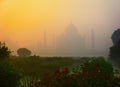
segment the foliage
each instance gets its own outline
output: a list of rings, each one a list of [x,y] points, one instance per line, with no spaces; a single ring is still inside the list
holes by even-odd
[[[102,58],[96,58],[98,59],[94,59],[88,62],[89,63],[84,63],[84,66],[83,64],[82,69],[88,72],[89,73],[101,73],[99,72],[105,73],[109,76],[113,76],[113,69],[112,65],[108,62],[107,62]]]
[[[4,60],[4,59],[9,57],[11,52],[8,48],[8,47],[5,46],[5,43],[1,43],[0,41],[0,60]]]
[[[22,57],[30,56],[31,55],[31,51],[29,49],[25,48],[20,48],[17,50],[17,54]]]
[[[19,87],[29,87],[34,83],[32,82],[36,82],[39,81],[38,77],[28,76],[24,76],[20,81]]]
[[[17,87],[19,85],[19,81],[21,77],[21,75],[13,66],[6,62],[1,62],[0,65],[0,87]]]
[[[93,58],[88,60],[84,63],[81,63],[80,59],[75,60],[68,58],[59,58],[53,57],[49,58],[39,57],[33,58],[32,56],[28,58],[12,58],[9,62],[14,65],[17,69],[23,69],[24,71],[24,77],[20,80],[20,84],[19,87],[120,87],[120,75],[119,71],[117,71],[113,72],[113,68],[111,64],[107,62],[103,59],[99,58]],[[75,63],[79,64],[79,61],[81,65],[78,66],[73,69],[71,69],[71,65],[74,65]],[[67,68],[62,68],[64,67],[69,67]],[[82,60],[83,62],[83,59]],[[49,73],[46,73],[47,72]]]
[[[16,58],[14,57],[10,58],[9,62],[17,69],[22,69],[24,71],[24,75],[27,76],[31,76],[29,77],[33,76],[37,77],[41,77],[43,74],[44,73],[49,72],[47,73],[52,73],[57,69],[59,69],[65,67],[71,67],[75,62],[76,61],[70,58],[53,57],[39,57],[29,56],[31,57],[27,57],[19,58],[20,57]]]
[[[120,29],[116,29],[118,30],[114,31],[114,33],[113,33],[111,38],[112,38],[113,45],[114,46],[110,47],[109,57],[108,60],[115,65],[115,66],[120,67],[120,63],[119,65],[120,59]]]
[[[111,38],[114,45],[117,44],[120,39],[120,29],[116,29],[118,30],[114,31]]]
[[[76,72],[72,71],[75,73],[71,74],[70,73],[71,71],[67,68],[62,69],[64,70],[57,70],[54,74],[50,75],[47,72],[42,78],[40,82],[40,80],[36,82],[32,83],[31,87],[119,87],[120,85],[120,77],[117,77],[112,74],[114,74],[113,71],[112,65],[105,61],[106,60],[100,59],[95,59],[89,62],[85,63],[81,66],[82,70],[81,72]]]
[[[110,57],[115,59],[120,57],[120,39],[117,43],[110,48],[110,56],[109,54]]]

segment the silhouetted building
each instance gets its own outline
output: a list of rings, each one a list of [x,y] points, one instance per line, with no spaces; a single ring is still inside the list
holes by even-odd
[[[65,31],[65,33],[60,36],[57,41],[57,47],[62,55],[74,55],[72,56],[76,55],[80,55],[81,53],[81,56],[84,51],[84,47],[85,41],[84,43],[84,38],[81,37],[78,30],[74,24],[72,23],[70,23]]]
[[[46,35],[46,30],[44,30],[44,41],[43,45],[44,43],[44,48],[48,47],[47,46],[47,42]]]
[[[91,31],[91,51],[93,55],[95,52],[95,48],[96,50],[95,45],[95,34],[93,28]]]
[[[53,49],[57,48],[56,47],[56,37],[54,32],[53,34]]]

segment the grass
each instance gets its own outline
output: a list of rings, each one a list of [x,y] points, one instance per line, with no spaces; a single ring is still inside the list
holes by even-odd
[[[5,61],[7,61],[15,67],[13,68],[19,69],[20,72],[22,72],[22,77],[20,81],[20,85],[17,87],[47,87],[48,82],[50,86],[51,87],[68,87],[64,85],[68,85],[69,81],[71,81],[71,85],[73,85],[76,87],[84,87],[82,86],[77,86],[80,85],[85,85],[87,80],[88,82],[89,84],[90,82],[91,87],[94,82],[97,81],[94,85],[98,84],[105,85],[102,83],[98,81],[104,81],[106,84],[107,80],[106,82],[104,78],[109,72],[109,68],[104,68],[106,67],[110,67],[109,63],[103,60],[95,61],[92,60],[96,59],[100,59],[99,58],[88,58],[86,57],[77,59],[61,57],[37,57],[33,56],[31,57],[26,58],[12,57]],[[120,83],[115,83],[116,80],[118,82],[118,79],[120,82],[120,75],[119,71],[115,70],[114,72],[113,70],[115,77],[111,77],[108,82],[112,85],[113,86],[107,86],[110,87],[114,86],[109,82],[112,81],[116,86],[116,84],[119,85],[119,84]],[[107,72],[105,75],[104,77],[104,73],[99,73],[98,70],[101,67],[104,67],[100,69],[102,70],[100,71]],[[90,63],[87,61],[93,61],[90,65],[89,65],[85,63]],[[43,85],[45,86],[40,86],[41,82],[45,83]],[[59,78],[61,82],[65,81],[64,82],[63,84],[59,83]],[[96,67],[96,74],[93,74],[93,70],[94,72]],[[111,71],[113,69],[110,69],[110,73]],[[93,78],[93,77],[97,79],[96,80],[94,79]],[[96,63],[99,63],[99,64],[96,65]],[[86,70],[86,69],[88,69],[87,73]],[[86,87],[89,87],[87,84]],[[89,79],[91,79],[90,81],[89,83]],[[94,87],[98,87],[100,86],[96,86]],[[82,80],[87,79],[84,81]],[[80,66],[81,64],[82,68]],[[81,70],[84,69],[83,71]],[[101,79],[98,78],[100,77]],[[81,84],[78,83],[80,82]],[[72,87],[74,86],[69,86]],[[100,64],[100,66],[98,65]],[[68,68],[65,68],[66,67]],[[101,80],[102,79],[104,80]]]
[[[44,72],[45,73],[53,73],[55,70],[64,68],[65,67],[71,68],[71,67],[77,63],[81,62],[80,61],[72,59],[73,58],[68,58],[54,57],[48,58],[50,57],[41,58],[43,57],[39,58],[34,57],[24,58],[20,58],[12,57],[7,61],[10,63],[17,69],[21,69],[21,71],[23,71],[25,76],[33,76],[37,77],[38,76],[42,76]]]

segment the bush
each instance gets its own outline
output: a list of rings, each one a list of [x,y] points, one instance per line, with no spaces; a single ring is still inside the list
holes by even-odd
[[[33,82],[31,87],[120,87],[120,77],[118,77],[114,76],[112,65],[104,60],[105,59],[93,59],[93,60],[83,64],[80,68],[77,68],[80,70],[73,71],[72,75],[69,70],[67,69],[69,68],[65,68],[62,70],[58,70],[52,75],[50,75],[46,73],[41,80],[42,81]]]
[[[112,64],[108,62],[101,58],[96,58],[98,59],[93,59],[93,60],[87,63],[86,63],[82,66],[83,72],[85,71],[89,73],[91,72],[92,73],[104,73],[108,75],[109,76],[113,76],[114,72],[113,74],[113,68]]]
[[[13,68],[13,66],[6,62],[1,62],[0,65],[0,87],[17,87],[19,83],[20,78],[21,76],[19,72],[18,74],[18,71]]]
[[[6,43],[1,43],[0,41],[0,60],[3,60],[9,57],[11,52],[5,44]]]
[[[114,75],[113,69],[112,65],[104,60],[104,59],[99,58],[97,59],[93,59],[93,60],[83,64],[81,67],[82,67],[82,72],[79,74],[81,74],[80,77],[86,82],[83,82],[84,84],[84,86],[87,86],[85,84],[89,84],[91,87],[109,87],[109,86],[112,82],[110,81],[113,81]]]
[[[27,57],[31,55],[31,51],[29,49],[25,48],[20,48],[17,50],[17,54],[21,57]]]

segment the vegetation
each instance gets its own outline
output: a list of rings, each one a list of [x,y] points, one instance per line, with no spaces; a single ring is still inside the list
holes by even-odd
[[[11,58],[8,62],[12,64],[17,69],[22,69],[23,71],[23,76],[20,81],[19,87],[119,87],[120,85],[120,73],[117,73],[120,71],[114,72],[113,66],[110,63],[106,61],[102,58],[82,58],[78,59],[66,58],[59,57],[47,58],[34,57],[30,57],[28,58]],[[75,66],[75,63],[76,64],[78,65]],[[71,65],[74,65],[74,67],[73,66]],[[72,69],[71,67],[72,66]]]
[[[17,54],[21,57],[31,56],[29,55],[31,55],[31,51],[26,48],[20,48],[17,50]]]
[[[120,85],[120,77],[113,75],[115,74],[114,72],[111,64],[102,59],[95,59],[89,62],[85,63],[81,66],[82,70],[83,71],[79,72],[71,71],[74,73],[70,73],[72,72],[67,68],[61,69],[63,70],[58,70],[52,74],[45,73],[41,80],[39,80],[35,82],[31,81],[31,87],[119,87]]]
[[[6,43],[1,43],[0,41],[0,60],[4,60],[9,57],[11,52],[5,44]]]
[[[120,55],[120,39],[117,43],[110,48],[110,56],[109,54],[110,58],[114,58],[116,61],[118,57],[119,59]]]
[[[114,31],[111,38],[112,38],[113,45],[114,46],[110,47],[109,59],[108,60],[115,65],[115,66],[120,67],[120,63],[119,65],[120,59],[120,29],[116,29],[118,30]]]
[[[117,44],[120,39],[120,29],[118,29],[114,31],[111,37],[113,44],[113,45]]]
[[[21,76],[22,75],[18,72],[20,71],[18,71],[10,64],[6,62],[0,62],[0,87],[18,87]]]
[[[5,68],[0,68],[0,73],[3,73],[0,76],[2,76],[3,80],[5,80],[3,83],[6,84],[10,84],[6,82],[8,81],[12,81],[10,82],[12,86],[9,85],[9,87],[119,87],[120,85],[120,75],[119,71],[114,72],[113,66],[102,58],[88,58],[86,57],[78,59],[67,58],[57,57],[51,57],[44,58],[36,56],[30,56],[32,57],[22,58],[12,57],[8,60],[6,62],[8,63],[3,63],[2,61],[0,66],[4,67]],[[22,76],[21,73],[18,73],[17,69],[19,69],[19,71],[22,71]],[[1,87],[7,87],[7,85],[3,86]],[[5,76],[9,76],[10,77],[5,77]],[[3,85],[2,83],[0,84]],[[4,70],[4,73],[3,72]],[[13,84],[15,85],[12,85]]]
[[[44,58],[40,57],[36,57],[32,56],[30,57],[26,57],[22,58],[16,57],[11,57],[9,61],[8,62],[13,65],[16,69],[21,69],[21,71],[24,71],[24,76],[36,77],[40,77],[44,74],[42,73],[53,73],[55,70],[60,69],[64,67],[68,67],[71,68],[74,63],[75,65],[75,63],[80,61],[81,60],[77,61],[73,60],[75,59],[70,58],[54,57],[42,57]]]
[[[117,58],[120,57],[120,29],[118,29],[113,33],[111,38],[112,38],[113,45],[110,49],[110,58]],[[115,59],[115,60],[116,60],[117,59]]]

